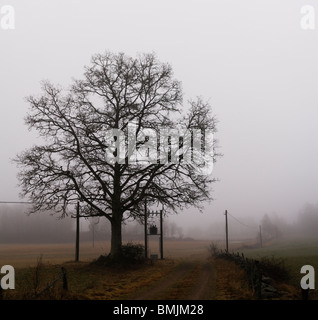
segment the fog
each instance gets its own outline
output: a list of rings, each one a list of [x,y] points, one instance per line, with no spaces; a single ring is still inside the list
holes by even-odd
[[[75,242],[76,234],[76,220],[74,215],[61,219],[53,212],[38,213],[27,215],[27,206],[15,205],[0,205],[0,243],[64,243]],[[261,237],[263,243],[273,240],[284,239],[317,238],[318,220],[318,205],[306,204],[299,211],[295,219],[291,221],[274,213],[266,214],[259,220],[255,218],[244,218],[240,220],[228,213],[228,239],[230,243],[239,243],[243,245],[258,245]],[[195,226],[188,228],[166,216],[163,221],[163,235],[165,240],[173,241],[188,240],[209,240],[214,243],[225,244],[225,220],[213,219],[209,225]],[[102,243],[111,239],[111,229],[110,224],[104,217],[96,218],[80,218],[80,241],[97,242]],[[123,242],[144,242],[144,226],[136,221],[127,221],[123,226]],[[160,234],[159,220],[151,218],[147,223],[156,225]]]
[[[256,237],[265,215],[269,217],[272,224],[279,226],[284,234],[309,229],[317,219],[318,161],[317,137],[318,101],[317,89],[318,77],[318,30],[303,30],[300,25],[302,7],[308,3],[303,1],[207,0],[195,0],[153,1],[149,0],[77,1],[10,0],[10,4],[15,8],[15,30],[0,29],[0,94],[0,143],[1,147],[0,168],[0,201],[18,201],[20,191],[17,185],[17,168],[11,160],[18,153],[39,141],[36,133],[27,131],[24,121],[28,108],[25,97],[32,94],[40,94],[40,81],[46,79],[64,86],[70,85],[73,78],[82,78],[84,66],[89,64],[91,55],[105,51],[124,52],[133,56],[139,52],[155,52],[160,60],[171,64],[177,79],[182,81],[185,100],[198,95],[209,100],[218,119],[218,131],[216,135],[223,155],[214,166],[213,176],[220,180],[213,185],[213,201],[205,204],[202,213],[193,208],[166,219],[166,224],[178,226],[179,233],[168,235],[174,237],[196,237],[213,238],[224,237],[224,212],[228,209],[231,234],[236,237]],[[22,217],[22,209],[10,206],[1,206],[0,227],[12,212],[20,212],[15,224],[20,225],[16,237],[28,223],[38,232],[42,229],[41,222],[59,224],[58,230],[66,235],[73,228],[72,221],[66,220],[58,221],[45,213],[46,217]]]

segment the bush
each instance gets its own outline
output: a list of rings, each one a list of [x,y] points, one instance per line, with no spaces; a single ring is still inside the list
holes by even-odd
[[[278,281],[289,281],[291,277],[290,274],[290,270],[286,267],[284,258],[276,258],[273,256],[271,257],[262,257],[259,261],[259,265],[263,273],[264,274]]]
[[[118,259],[114,260],[110,255],[101,255],[98,259],[94,261],[94,264],[101,265],[126,265],[131,265],[140,264],[144,262],[145,262],[145,250],[143,245],[139,244],[127,243],[127,244],[121,246],[121,255]]]
[[[208,249],[212,257],[217,257],[220,253],[220,249],[219,249],[217,244],[213,242],[212,241]]]
[[[143,245],[139,244],[127,243],[126,245],[122,245],[122,258],[125,262],[134,264],[143,262],[145,259],[145,249]]]

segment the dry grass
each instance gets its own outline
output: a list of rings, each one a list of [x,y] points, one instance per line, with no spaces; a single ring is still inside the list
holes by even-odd
[[[0,265],[10,264],[15,268],[22,268],[36,265],[38,257],[42,256],[43,263],[50,263],[54,264],[61,263],[65,263],[65,261],[74,261],[75,255],[75,243],[63,243],[59,244],[0,244]],[[92,243],[80,243],[80,260],[87,262],[109,251],[109,242],[96,242],[93,248]]]
[[[59,264],[68,261],[74,261],[75,255],[75,243],[64,243],[60,244],[0,244],[0,266],[7,264],[11,265],[15,268],[22,268],[36,265],[38,257],[42,256],[43,263]],[[205,258],[208,253],[208,249],[210,241],[199,240],[197,241],[164,241],[164,257],[169,259],[184,258],[196,259],[199,258]],[[81,242],[79,257],[81,262],[88,262],[110,251],[110,242],[108,241],[99,242],[95,241],[94,248],[90,242]],[[150,253],[158,253],[158,241],[149,241]]]
[[[108,267],[92,265],[91,261],[108,252],[110,243],[95,243],[94,249],[91,243],[80,243],[80,262],[74,263],[75,249],[74,244],[46,244],[42,245],[36,244],[18,244],[0,245],[0,265],[11,264],[15,269],[15,277],[16,289],[5,291],[5,299],[30,299],[54,280],[61,272],[61,267],[64,266],[67,272],[69,288],[67,293],[61,290],[62,282],[58,281],[52,288],[41,295],[40,299],[104,299],[108,300],[123,299],[129,299],[130,295],[151,286],[165,277],[178,265],[178,257],[184,257],[189,260],[207,257],[209,241],[165,241],[164,246],[165,261],[156,261],[153,265],[148,264],[130,269],[124,269],[120,270]],[[157,247],[157,243],[153,243],[154,251]],[[186,286],[181,288],[185,290]]]
[[[62,280],[60,280],[51,288],[40,295],[37,299],[53,299],[57,300],[61,299],[84,300],[97,300],[101,299],[105,300],[128,299],[130,294],[149,286],[169,274],[177,264],[170,260],[166,260],[127,269],[118,269],[93,265],[87,262],[73,263],[65,263],[61,265],[53,265],[48,263],[42,263],[36,266],[27,268],[21,268],[16,270],[16,289],[6,291],[4,299],[34,299],[35,294],[47,287],[55,278],[61,274],[61,266],[66,268],[69,291],[62,291]]]
[[[197,279],[199,274],[202,267],[201,263],[196,263],[193,267],[190,272],[186,274],[186,277],[185,277],[179,281],[169,289],[169,291],[164,293],[161,298],[167,300],[181,300],[188,296],[190,292],[193,287],[193,285]]]
[[[76,298],[81,299],[92,299],[96,300],[101,299],[106,300],[129,299],[131,294],[143,289],[149,286],[168,275],[176,265],[172,261],[166,260],[164,261],[155,261],[157,263],[144,265],[133,269],[128,269],[116,270],[109,268],[97,268],[90,272],[91,280],[87,281],[85,287],[81,292],[77,290],[72,290],[76,293]]]
[[[212,262],[216,270],[216,300],[249,300],[254,299],[254,294],[252,290],[248,287],[248,283],[246,275],[244,271],[238,266],[234,262],[222,259],[217,258],[213,258]]]
[[[180,265],[180,261],[190,260],[194,267],[181,279],[172,284],[164,293],[164,299],[180,299],[191,296],[195,284],[202,275],[202,264],[195,265],[195,261],[206,261],[210,241],[165,241],[164,246],[165,260],[140,266],[136,266],[132,269],[118,269],[102,266],[92,265],[90,262],[109,250],[109,243],[95,243],[94,249],[91,243],[80,243],[80,263],[73,262],[75,250],[74,244],[36,245],[0,245],[0,266],[7,264],[12,265],[16,271],[15,281],[16,285],[16,290],[5,290],[4,299],[30,299],[55,279],[61,272],[61,267],[64,266],[67,272],[69,289],[66,293],[62,289],[62,282],[58,281],[53,287],[40,296],[40,299],[100,299],[107,300],[132,299],[137,292],[145,292],[162,281]],[[254,299],[254,294],[248,286],[246,275],[234,262],[216,258],[211,260],[216,274],[211,282],[216,294],[212,299],[227,300]],[[282,299],[299,299],[299,288],[285,283],[274,283],[277,289],[286,293]],[[157,249],[157,243],[153,242],[153,250]],[[313,292],[312,299],[315,298]]]
[[[248,285],[248,281],[247,276],[244,270],[238,266],[235,262],[220,258],[213,258],[212,261],[215,267],[217,273],[216,276],[216,289],[217,294],[216,299],[221,300],[255,300],[255,293]],[[273,280],[273,287],[277,289],[281,293],[280,297],[272,299],[279,300],[297,300],[301,299],[300,294],[300,290],[292,284],[284,282],[284,278],[280,280]]]

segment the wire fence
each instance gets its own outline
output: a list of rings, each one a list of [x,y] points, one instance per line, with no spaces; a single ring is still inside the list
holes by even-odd
[[[64,292],[68,291],[68,282],[66,270],[63,266],[61,269],[61,274],[57,277],[49,284],[43,289],[39,292],[34,295],[31,299],[33,300],[37,299],[55,285],[58,281],[62,280],[62,287]],[[3,300],[4,296],[4,291],[0,284],[0,300]]]
[[[68,284],[67,275],[66,271],[64,267],[62,267],[61,270],[61,274],[43,289],[31,298],[34,299],[36,299],[40,297],[42,294],[46,292],[52,287],[59,281],[62,280],[63,285],[62,286],[62,287],[64,291],[68,291]]]

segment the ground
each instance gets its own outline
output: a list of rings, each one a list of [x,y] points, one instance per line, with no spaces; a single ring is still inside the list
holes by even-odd
[[[74,244],[42,245],[0,245],[0,266],[7,264],[13,265],[16,271],[16,289],[4,292],[4,299],[46,299],[119,300],[220,300],[255,299],[254,294],[247,285],[246,276],[243,270],[233,263],[224,260],[211,258],[209,250],[210,241],[173,241],[165,243],[164,260],[149,261],[145,264],[119,268],[101,266],[92,263],[100,254],[104,254],[107,249],[108,244],[95,243],[93,248],[92,243],[82,243],[80,249],[80,262],[74,262]],[[68,291],[62,290],[62,280],[57,281],[55,285],[38,296],[36,296],[59,276],[63,266],[67,273]],[[288,293],[283,299],[299,299],[294,287],[286,285],[282,287]]]
[[[144,288],[129,297],[130,299],[139,300],[158,300],[156,299],[165,300],[210,300],[215,299],[216,294],[215,287],[215,270],[210,262],[185,260],[178,263],[177,265],[167,276],[152,284],[150,288]]]

